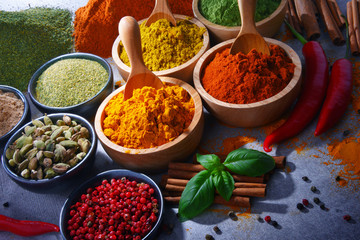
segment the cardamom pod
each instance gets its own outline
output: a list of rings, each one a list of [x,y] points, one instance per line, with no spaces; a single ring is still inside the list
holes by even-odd
[[[31,170],[30,177],[32,179],[36,180],[37,178],[37,171],[35,170]]]
[[[16,149],[13,156],[13,159],[17,164],[21,163],[23,159],[22,158],[20,154],[20,149]]]
[[[32,124],[37,127],[40,128],[44,126],[44,123],[39,120],[35,119],[33,121],[32,119]]]
[[[53,158],[54,156],[54,152],[50,151],[45,151],[44,150],[43,155],[48,158]]]
[[[76,157],[80,159],[81,161],[86,155],[86,153],[85,152],[81,152],[77,154]]]
[[[79,161],[80,163],[80,159],[76,156],[74,157],[68,161],[68,164],[72,167],[73,167],[77,164],[78,164]]]
[[[79,147],[81,152],[89,153],[88,152],[91,146],[91,144],[89,140],[84,138],[80,138],[78,141]]]
[[[52,168],[56,173],[61,174],[65,173],[70,167],[70,165],[63,163],[58,163],[54,165],[53,164]]]
[[[46,170],[45,173],[45,178],[48,179],[55,177],[57,175],[55,171],[51,168],[50,168]]]
[[[71,125],[73,127],[78,125],[78,123],[74,120],[72,120]]]
[[[50,139],[55,140],[56,138],[61,136],[63,132],[63,129],[61,128],[57,128],[59,129],[54,130],[50,137]]]
[[[24,178],[28,179],[29,177],[30,179],[30,170],[29,169],[25,169],[23,170],[22,170],[20,175]]]
[[[52,125],[53,123],[50,117],[49,117],[45,114],[44,118],[43,118],[45,125]]]
[[[30,136],[23,135],[15,141],[15,147],[20,149],[21,148],[25,145],[27,144],[31,144],[33,140],[34,139]]]
[[[39,127],[35,129],[34,132],[34,137],[41,136],[45,133],[45,130],[43,128],[39,128]]]
[[[31,170],[35,170],[38,166],[38,160],[35,156],[34,158],[30,159],[28,166],[28,169]]]
[[[59,120],[56,121],[56,125],[59,126],[64,126],[65,124],[65,122],[64,121],[59,119]]]
[[[36,154],[36,157],[38,161],[42,161],[44,159],[45,155],[44,156],[44,151],[41,150],[37,152],[39,153]]]
[[[70,130],[71,129],[67,130],[63,132],[64,138],[69,140],[71,138],[72,134]]]
[[[37,172],[37,179],[43,179],[43,171],[41,167],[40,167],[36,170]]]
[[[51,126],[52,125],[46,125],[40,128],[46,132],[49,131],[52,131]]]
[[[14,159],[10,159],[9,161],[8,159],[8,164],[12,167],[16,167],[17,165],[17,164]]]
[[[66,138],[62,136],[59,137],[54,140],[56,141],[54,142],[59,143],[65,140],[66,140]]]
[[[31,126],[29,125],[25,127],[24,130],[26,136],[29,136],[35,131],[36,127],[37,126]]]
[[[25,169],[27,168],[30,161],[27,159],[26,159],[18,165],[18,172],[20,173]]]
[[[67,148],[73,148],[78,146],[78,143],[72,140],[63,140],[65,141],[61,141],[59,144],[64,147]]]
[[[72,120],[69,116],[65,115],[64,114],[63,119],[64,123],[69,126],[71,125]]]
[[[43,165],[46,169],[47,168],[51,167],[52,163],[52,160],[49,158],[44,158],[43,163]]]
[[[23,158],[27,153],[27,152],[31,150],[33,148],[33,144],[31,143],[29,144],[27,144],[23,146],[20,150],[20,154]]]
[[[30,160],[31,158],[35,157],[38,151],[38,149],[36,148],[32,148],[31,150],[26,153],[24,157]]]
[[[5,155],[8,160],[12,159],[13,155],[14,155],[15,149],[10,147],[6,149]]]
[[[45,143],[41,140],[36,140],[33,142],[33,146],[40,150],[46,149],[45,148]]]
[[[88,129],[84,127],[81,127],[80,129],[80,133],[81,133],[83,138],[89,138],[90,136]]]

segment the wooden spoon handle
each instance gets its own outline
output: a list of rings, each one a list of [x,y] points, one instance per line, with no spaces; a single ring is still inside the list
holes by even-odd
[[[119,33],[129,59],[131,66],[131,75],[133,76],[137,74],[144,73],[148,70],[143,60],[143,55],[142,51],[141,40],[140,29],[136,19],[130,16],[125,16],[120,20],[119,27]]]
[[[258,33],[255,26],[255,22],[254,17],[255,13],[256,5],[257,0],[238,0],[239,10],[240,10],[241,22],[241,33],[253,33],[257,34]]]

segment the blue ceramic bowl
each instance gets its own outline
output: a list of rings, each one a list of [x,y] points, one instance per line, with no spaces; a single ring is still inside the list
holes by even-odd
[[[29,110],[29,104],[25,96],[22,92],[17,89],[13,87],[4,85],[0,85],[0,90],[3,92],[11,92],[15,94],[24,104],[24,109],[23,114],[21,118],[15,126],[9,131],[0,137],[0,144],[1,144],[7,140],[14,132],[26,122]]]
[[[57,113],[61,112],[74,113],[82,116],[88,119],[90,119],[95,116],[96,111],[101,102],[112,92],[113,88],[113,74],[112,69],[108,62],[104,59],[98,56],[92,54],[86,53],[71,53],[59,56],[47,62],[38,69],[33,75],[29,82],[28,88],[28,92],[30,97],[32,101],[42,112],[49,113]],[[86,101],[76,105],[65,107],[54,107],[45,105],[39,102],[36,98],[36,90],[37,80],[46,69],[58,61],[66,59],[75,59],[73,58],[82,59],[86,59],[95,61],[101,64],[105,68],[108,73],[108,80],[104,87],[94,96]]]
[[[109,182],[112,178],[119,179],[125,177],[130,180],[134,180],[138,182],[143,182],[149,184],[155,191],[154,196],[158,201],[159,208],[158,217],[157,221],[151,230],[143,239],[154,239],[160,227],[163,217],[164,207],[164,202],[162,194],[159,188],[155,182],[149,177],[144,174],[122,169],[117,169],[115,170],[111,170],[100,173],[87,181],[71,193],[65,202],[61,210],[59,223],[61,235],[62,235],[63,239],[71,239],[68,232],[67,227],[67,223],[70,218],[70,207],[79,200],[82,194],[85,193],[87,188],[96,186],[101,185],[102,180],[106,178]]]
[[[86,155],[78,164],[71,168],[65,173],[54,177],[49,179],[33,180],[35,179],[26,179],[18,175],[9,164],[6,155],[6,149],[17,139],[22,135],[26,126],[33,125],[31,121],[26,124],[19,129],[8,141],[4,148],[2,156],[2,165],[5,171],[10,178],[21,186],[31,190],[47,189],[55,186],[60,183],[64,183],[64,181],[79,174],[85,167],[89,166],[93,163],[97,145],[97,137],[91,124],[84,118],[78,115],[73,114],[69,113],[55,113],[47,115],[54,122],[59,119],[61,119],[65,115],[69,116],[73,120],[80,124],[88,129],[90,136],[91,147]],[[43,121],[44,116],[36,119]]]

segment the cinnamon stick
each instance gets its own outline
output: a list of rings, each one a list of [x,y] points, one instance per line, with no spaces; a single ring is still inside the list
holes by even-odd
[[[186,185],[189,181],[188,179],[184,179],[170,178],[169,175],[163,175],[161,181],[160,185],[163,189],[167,183],[170,184],[180,186],[186,186]],[[267,184],[261,183],[257,183],[239,182],[235,182],[235,188],[266,188]]]
[[[346,23],[345,25],[345,19],[341,16],[343,15],[338,4],[336,0],[327,0],[333,3],[332,4],[334,7],[337,15],[341,24],[339,27],[341,27],[339,28],[345,27]]]
[[[312,6],[311,0],[294,0],[295,7],[296,11],[301,23],[305,30],[307,37],[308,40],[313,40],[319,37],[320,37],[320,30],[319,25],[316,18],[315,12]]]
[[[345,24],[346,23],[341,21],[341,14],[339,15],[334,3],[335,2],[337,1],[331,0],[327,0],[327,3],[330,11],[338,27],[340,28],[344,27]]]
[[[169,167],[168,174],[169,176],[173,178],[188,179],[190,179],[195,176],[198,172],[191,171],[187,171],[175,169],[170,169]],[[264,181],[264,176],[256,177],[254,177],[244,176],[236,174],[232,174],[233,177],[235,182],[244,182],[263,183]]]
[[[259,197],[265,197],[266,193],[266,188],[235,188],[233,191],[233,196],[240,196]],[[183,192],[185,188],[185,186],[182,186],[170,184],[166,184],[164,189],[165,191],[176,192]]]
[[[341,45],[345,44],[345,40],[342,34],[333,17],[331,13],[328,5],[326,0],[316,0],[316,3],[320,12],[325,25],[329,35],[332,41],[335,45]]]
[[[359,13],[360,15],[358,7],[357,2],[356,0],[352,0],[351,2],[352,6],[352,10],[353,28],[355,33],[357,45],[359,49],[360,47],[360,32]]]
[[[292,25],[295,29],[297,32],[302,33],[301,24],[298,16],[296,12],[295,7],[293,0],[289,0],[287,4],[288,11],[288,15],[289,21],[293,23]]]
[[[250,207],[250,198],[248,197],[232,196],[229,201],[227,201],[220,196],[218,195],[217,194],[214,198],[214,203],[216,204],[220,204],[239,207],[246,208]],[[180,200],[180,196],[165,196],[164,199],[166,201],[174,204],[178,204]]]
[[[352,55],[357,56],[360,54],[359,47],[357,44],[356,38],[354,30],[353,15],[352,8],[352,4],[351,2],[347,2],[346,6],[347,14],[348,25],[349,35],[350,47]]]

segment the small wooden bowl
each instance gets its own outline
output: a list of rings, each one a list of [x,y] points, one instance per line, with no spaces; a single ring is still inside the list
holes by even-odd
[[[301,85],[301,74],[302,68],[300,59],[297,53],[290,47],[284,43],[274,39],[265,38],[265,41],[269,44],[274,44],[278,45],[285,50],[287,54],[295,65],[294,75],[287,86],[277,94],[265,100],[248,104],[234,104],[221,101],[210,95],[202,86],[201,79],[203,72],[207,66],[215,57],[216,53],[221,52],[225,49],[231,47],[231,45],[234,41],[234,39],[228,40],[215,46],[207,51],[199,60],[194,70],[194,83],[195,87],[205,102],[204,105],[210,113],[218,119],[226,124],[237,127],[258,127],[269,123],[279,118],[293,103],[299,94]]]
[[[153,172],[159,172],[167,169],[169,162],[182,160],[189,156],[192,152],[193,153],[200,142],[202,136],[204,125],[203,107],[200,95],[197,92],[192,86],[178,79],[169,77],[159,77],[164,82],[178,85],[185,89],[192,97],[195,105],[195,112],[192,121],[186,131],[172,141],[157,147],[145,149],[137,149],[125,148],[110,141],[103,132],[102,124],[105,117],[104,110],[110,100],[116,95],[124,90],[125,86],[123,86],[116,90],[105,99],[99,107],[96,114],[94,122],[95,131],[104,149],[111,158],[117,163],[128,169],[136,171]]]
[[[209,31],[211,40],[215,44],[231,39],[235,38],[238,34],[242,26],[236,26],[232,27],[219,25],[211,22],[204,17],[199,11],[198,6],[199,0],[193,0],[192,6],[193,10],[194,16],[202,22],[206,26]],[[271,15],[264,19],[256,23],[256,27],[259,33],[264,37],[273,37],[279,30],[283,22],[285,16],[287,0],[282,0],[279,6]]]
[[[210,39],[209,34],[207,29],[203,36],[203,46],[199,51],[193,58],[179,66],[170,69],[159,71],[153,71],[154,74],[158,76],[165,76],[180,79],[188,83],[192,83],[193,71],[196,64],[200,57],[209,49],[210,45]],[[121,38],[120,34],[114,42],[112,49],[112,57],[117,66],[119,71],[121,75],[124,79],[126,81],[130,72],[131,68],[122,61],[119,56],[119,45]],[[190,21],[200,27],[206,28],[200,21],[193,17]],[[176,14],[173,14],[177,20],[184,20],[188,18],[188,16]],[[142,19],[144,20],[139,21],[139,25],[140,24],[147,19]]]

